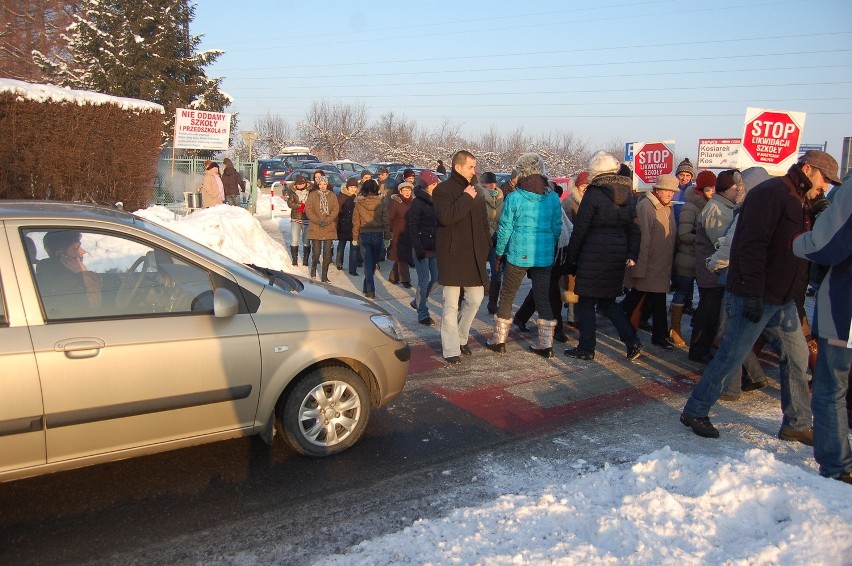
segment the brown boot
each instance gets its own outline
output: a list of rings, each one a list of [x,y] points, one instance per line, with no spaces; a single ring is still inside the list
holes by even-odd
[[[683,304],[673,304],[671,306],[671,324],[669,337],[672,343],[677,347],[685,347],[686,344],[682,337],[681,330],[681,322],[684,308]]]

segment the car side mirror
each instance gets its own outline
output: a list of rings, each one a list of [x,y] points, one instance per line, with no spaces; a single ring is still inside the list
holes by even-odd
[[[227,318],[236,315],[239,311],[239,301],[232,291],[225,288],[220,287],[215,289],[213,299],[213,306],[214,316],[218,318]]]

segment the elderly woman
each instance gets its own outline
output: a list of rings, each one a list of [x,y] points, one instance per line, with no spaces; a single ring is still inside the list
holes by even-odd
[[[221,178],[218,163],[211,162],[207,165],[201,190],[202,196],[202,206],[206,208],[225,203],[224,185]]]
[[[641,234],[632,193],[631,179],[618,173],[621,164],[616,158],[600,150],[591,159],[588,167],[590,182],[576,215],[568,249],[567,272],[576,276],[575,292],[580,296],[575,310],[580,328],[578,347],[564,350],[567,356],[585,360],[594,360],[596,341],[596,312],[608,317],[618,331],[620,338],[627,348],[627,357],[631,362],[641,356],[641,344],[625,313],[616,303],[616,298],[621,294],[625,268],[635,265],[639,252]]]
[[[518,174],[518,188],[506,197],[498,225],[495,254],[499,257],[497,264],[505,263],[505,269],[495,321],[494,338],[487,343],[487,348],[499,353],[505,353],[505,342],[512,320],[512,304],[523,278],[528,275],[532,281],[533,294],[537,313],[538,341],[537,346],[530,346],[530,351],[548,358],[553,356],[552,349],[556,321],[548,298],[551,267],[554,261],[554,251],[562,229],[562,211],[559,199],[549,186],[543,160],[536,153],[526,153],[521,156],[516,167]]]
[[[305,211],[309,221],[308,234],[312,249],[312,259],[310,269],[310,277],[315,279],[320,256],[322,261],[321,282],[329,282],[328,275],[328,270],[332,261],[334,240],[337,239],[337,221],[340,209],[338,199],[334,192],[330,190],[328,177],[322,176],[314,179],[318,188],[310,193],[307,197]]]

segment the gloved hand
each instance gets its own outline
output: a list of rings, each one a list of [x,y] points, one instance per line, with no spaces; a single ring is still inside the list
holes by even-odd
[[[384,241],[384,246],[385,248],[389,248],[391,243],[391,240],[389,239],[385,240]]]
[[[763,302],[761,297],[751,296],[745,296],[743,299],[743,304],[742,313],[745,319],[753,323],[757,323],[761,320],[763,313]]]
[[[824,193],[820,193],[816,198],[810,201],[810,210],[813,217],[815,218],[821,213],[828,208],[829,204],[830,204]]]
[[[496,256],[495,261],[495,272],[499,273],[501,269],[501,267],[505,264],[506,256],[504,255],[502,256]]]

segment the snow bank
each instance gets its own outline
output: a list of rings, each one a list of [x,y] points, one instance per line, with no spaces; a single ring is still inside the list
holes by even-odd
[[[776,460],[770,452],[751,448],[739,459],[680,454],[667,447],[642,457],[628,467],[607,466],[569,483],[553,483],[553,472],[527,469],[523,476],[529,487],[522,492],[506,495],[476,508],[459,508],[441,520],[418,520],[402,531],[360,543],[344,554],[320,559],[316,564],[332,565],[371,564],[632,564],[665,565],[748,564],[752,565],[849,564],[852,551],[852,492],[848,485],[816,475]],[[519,475],[518,469],[498,470],[490,466],[482,475]]]

